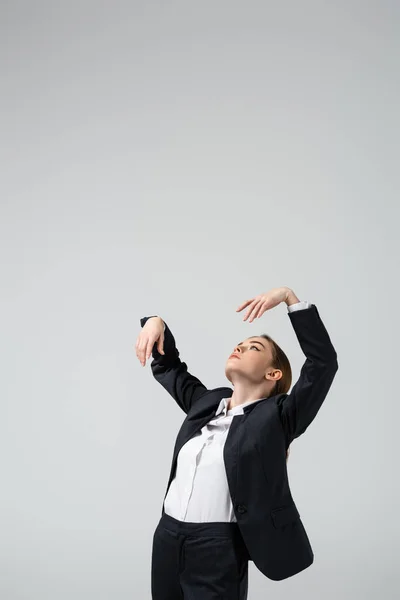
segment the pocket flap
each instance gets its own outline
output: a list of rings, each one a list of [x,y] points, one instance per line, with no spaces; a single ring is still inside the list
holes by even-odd
[[[278,528],[289,523],[294,521],[300,518],[300,515],[294,503],[290,505],[272,509],[271,514],[274,526]]]

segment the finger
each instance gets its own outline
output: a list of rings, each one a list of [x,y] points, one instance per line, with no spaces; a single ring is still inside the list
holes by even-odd
[[[147,336],[141,339],[139,344],[138,351],[138,357],[143,366],[145,362],[145,357],[148,340]]]
[[[238,312],[242,311],[251,301],[252,303],[252,299],[248,299],[250,300],[247,300],[240,305],[239,306],[236,310]]]
[[[157,345],[157,349],[159,353],[164,355],[165,354],[163,348],[164,338],[165,337],[161,335],[160,337]]]
[[[140,341],[140,337],[139,335],[136,341],[135,348],[136,355],[139,360],[139,347]]]
[[[254,313],[258,311],[259,305],[260,305],[258,300],[254,305],[251,306],[248,312],[250,323],[254,318]]]
[[[152,354],[153,349],[155,342],[155,340],[154,339],[150,339],[149,342],[147,349],[147,359],[149,359]]]
[[[148,360],[150,357],[152,353],[152,349],[154,345],[154,340],[151,338],[149,338],[146,348],[146,359]]]
[[[148,339],[146,343],[146,344],[142,350],[142,366],[144,366],[146,365],[147,351]]]
[[[257,304],[253,309],[250,315],[249,322],[250,324],[255,318],[255,317],[258,312],[260,308],[260,304]]]
[[[143,351],[143,342],[141,339],[138,343],[136,351],[136,354],[138,359],[142,364],[143,360],[143,355],[142,357]]]
[[[260,302],[259,306],[253,311],[253,313],[252,317],[249,322],[257,318],[260,318],[267,308],[267,304],[264,302]]]
[[[253,309],[258,303],[258,300],[254,299],[251,303],[247,311],[243,320],[247,320]]]
[[[253,312],[257,305],[258,307],[259,300],[253,300],[255,301],[251,303],[248,310],[246,314],[245,320],[249,318],[253,313]]]

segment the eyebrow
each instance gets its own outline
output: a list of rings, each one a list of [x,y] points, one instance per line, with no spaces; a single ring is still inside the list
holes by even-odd
[[[265,350],[265,346],[260,342],[256,340],[249,340],[249,343],[256,343],[260,344]],[[237,345],[239,346],[243,344],[244,343],[242,342]]]

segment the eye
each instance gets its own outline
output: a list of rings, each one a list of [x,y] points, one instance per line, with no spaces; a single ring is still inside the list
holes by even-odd
[[[251,344],[250,349],[252,348],[256,348],[259,352],[259,348],[257,346],[253,345],[252,346]]]

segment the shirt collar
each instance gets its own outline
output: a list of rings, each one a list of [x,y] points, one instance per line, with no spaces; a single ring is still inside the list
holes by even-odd
[[[246,402],[232,408],[233,409],[227,409],[228,402],[231,398],[222,398],[220,402],[216,411],[215,416],[223,412],[225,416],[230,415],[243,414],[244,412],[243,408],[248,405],[257,402],[263,398],[254,400],[250,400]]]

